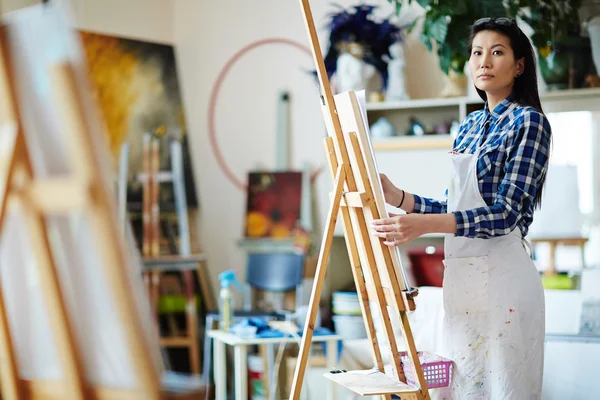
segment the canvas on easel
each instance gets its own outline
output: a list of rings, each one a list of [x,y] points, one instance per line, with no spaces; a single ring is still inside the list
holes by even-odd
[[[385,246],[382,240],[373,235],[370,226],[372,220],[388,217],[374,155],[369,138],[363,98],[359,98],[353,91],[332,95],[311,11],[308,0],[300,0],[320,84],[323,113],[328,134],[325,140],[325,149],[334,181],[330,207],[322,240],[314,286],[312,291],[292,387],[291,399],[297,400],[300,396],[319,301],[326,273],[334,230],[338,214],[342,216],[345,238],[354,279],[369,341],[372,345],[373,369],[364,371],[333,371],[324,376],[361,395],[381,395],[388,399],[394,394],[405,400],[409,399],[422,400],[429,399],[428,387],[413,338],[407,313],[415,309],[414,297],[419,293],[409,285],[397,251]],[[379,343],[373,319],[379,313],[386,343]],[[396,338],[391,319],[399,318],[402,337]],[[391,362],[391,370],[387,372],[383,362],[385,353]],[[402,354],[399,350],[399,340],[404,342],[406,351]],[[410,380],[405,373],[405,368],[410,368]]]
[[[3,16],[0,31],[0,205],[0,385],[3,399],[157,399],[170,398],[160,385],[164,367],[150,309],[141,280],[141,263],[131,240],[126,240],[117,218],[116,195],[111,189],[112,176],[106,140],[89,88],[80,43],[62,7],[38,5]]]

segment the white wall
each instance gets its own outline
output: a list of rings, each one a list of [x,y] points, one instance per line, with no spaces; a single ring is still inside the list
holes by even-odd
[[[173,43],[173,27],[174,23],[173,10],[173,0],[70,0],[71,6],[77,27],[83,30],[105,33],[135,39],[139,39],[163,43]]]
[[[263,0],[259,3],[239,0],[212,2],[192,0],[174,0],[174,35],[189,127],[202,209],[202,243],[208,258],[213,280],[216,285],[216,273],[231,268],[238,269],[244,277],[244,257],[235,244],[243,232],[245,201],[245,193],[232,183],[219,166],[209,138],[208,124],[211,90],[223,68],[236,53],[251,43],[269,38],[285,38],[309,47],[299,1]],[[325,133],[320,109],[316,82],[305,72],[314,68],[313,60],[307,53],[292,47],[277,44],[261,46],[245,54],[233,65],[224,81],[217,101],[215,114],[216,140],[225,161],[237,180],[245,181],[247,172],[257,167],[275,168],[276,103],[278,90],[285,89],[291,92],[291,124],[292,168],[301,168],[306,161],[315,169],[326,166],[322,142]],[[437,60],[411,37],[408,47],[408,65],[407,70],[410,94],[414,97],[435,97],[440,91],[445,79],[437,67]],[[329,2],[311,1],[316,24],[320,31],[321,48],[326,51],[325,14],[334,10]],[[321,174],[317,181],[316,189],[320,204],[319,214],[323,225],[331,182],[328,174]],[[370,2],[380,5],[382,14],[390,15],[393,10],[386,1]],[[337,2],[343,5],[357,4],[355,1],[344,0]],[[344,252],[342,241],[340,251]]]
[[[268,38],[282,38],[291,40],[308,49],[308,41],[298,1],[264,0],[258,3],[239,0],[208,1],[190,0],[62,0],[71,4],[75,25],[79,29],[175,45],[187,121],[191,136],[192,154],[201,206],[201,246],[206,253],[213,285],[217,286],[217,274],[225,269],[237,268],[244,279],[244,257],[235,244],[242,236],[244,219],[245,193],[228,179],[218,164],[208,134],[208,109],[211,90],[221,70],[232,56],[250,43]],[[312,58],[308,53],[288,45],[272,44],[259,47],[245,54],[231,69],[223,84],[216,106],[215,120],[217,143],[227,165],[237,180],[244,182],[247,172],[256,168],[273,168],[275,161],[276,103],[279,90],[288,90],[291,95],[291,159],[293,168],[301,168],[306,162],[314,169],[324,168],[316,183],[322,226],[332,182],[327,173],[322,142],[325,133],[320,112],[316,82],[306,73],[314,68]],[[408,43],[408,89],[413,97],[435,97],[445,79],[437,68],[437,61],[412,37]],[[334,9],[328,2],[311,1],[316,23],[321,30],[321,45],[325,49],[324,15]],[[2,12],[38,3],[32,0],[2,1]],[[339,237],[334,244],[333,261],[347,259],[343,242]],[[392,8],[384,1],[373,1],[381,6],[381,15],[392,15]],[[340,4],[347,6],[356,3],[350,0],[341,0]],[[428,79],[423,79],[424,70]]]
[[[182,92],[192,148],[192,154],[201,206],[201,245],[207,256],[213,286],[217,287],[217,274],[225,269],[236,268],[244,278],[244,256],[234,243],[242,237],[246,194],[228,179],[218,164],[208,135],[208,110],[211,91],[220,72],[233,55],[251,43],[269,38],[285,38],[309,49],[299,1],[263,0],[259,3],[239,0],[226,0],[215,2],[192,0],[64,0],[71,4],[75,25],[79,29],[151,41],[175,44]],[[331,181],[327,173],[322,142],[324,131],[319,105],[316,83],[306,72],[314,68],[312,57],[307,53],[289,45],[271,44],[258,47],[242,56],[231,68],[223,84],[216,106],[215,120],[217,143],[227,165],[237,180],[244,182],[247,172],[256,168],[273,168],[275,162],[276,107],[277,95],[280,90],[288,90],[291,95],[291,158],[293,168],[301,168],[306,162],[314,169],[324,168],[316,183],[321,227],[326,214]],[[427,52],[414,35],[407,40],[407,75],[408,89],[413,98],[435,97],[444,85],[445,78],[438,69],[436,57]],[[326,50],[325,14],[335,10],[328,2],[312,1],[313,13],[320,32],[321,47]],[[343,239],[335,240],[332,264],[338,260],[342,263],[347,259]],[[3,9],[13,9],[39,2],[31,0],[2,1]],[[393,10],[386,1],[372,1],[380,6],[379,15],[391,15]],[[355,4],[353,0],[340,0],[343,6]],[[350,277],[349,271],[345,271],[346,280],[336,282],[342,286]],[[408,13],[419,13],[417,8]]]
[[[174,5],[172,0],[51,0],[55,3],[63,2],[69,5],[73,15],[76,27],[84,30],[100,32],[135,39],[139,39],[163,43],[173,43],[173,28],[175,21],[173,14]],[[5,13],[29,6],[42,3],[42,0],[1,0],[0,5],[0,12]]]
[[[192,154],[201,205],[201,244],[208,257],[208,267],[216,288],[218,273],[229,268],[238,268],[243,279],[244,257],[234,243],[242,236],[245,193],[229,181],[217,163],[208,135],[208,110],[210,94],[219,73],[232,56],[250,43],[268,38],[285,38],[309,47],[298,1],[264,0],[257,2],[234,0],[211,1],[199,0],[63,0],[72,3],[76,26],[81,29],[175,45],[188,126],[191,133]],[[299,169],[306,161],[315,169],[326,166],[322,148],[323,126],[318,103],[316,84],[305,72],[315,67],[311,57],[296,48],[279,44],[263,46],[247,53],[233,66],[223,84],[217,104],[215,119],[218,145],[228,166],[238,180],[245,181],[246,172],[256,167],[273,168],[275,160],[276,95],[280,89],[290,90],[291,96],[292,164]],[[446,82],[445,76],[439,71],[437,59],[419,43],[415,32],[407,41],[407,88],[413,98],[436,97]],[[312,0],[313,13],[319,29],[322,49],[326,48],[325,15],[334,9],[329,2]],[[331,181],[325,172],[316,180],[320,205],[319,214],[323,223]],[[347,261],[343,239],[336,238],[331,264],[342,264]],[[33,0],[6,0],[0,2],[0,11],[4,12],[38,3]],[[329,281],[333,287],[341,287],[350,280],[350,271],[330,270],[337,278]],[[386,1],[374,0],[369,3],[381,6],[380,15],[390,15],[393,11]],[[353,0],[339,0],[339,4],[346,6],[357,3]],[[416,8],[408,11],[413,16],[421,11]]]
[[[0,13],[10,12],[18,9],[36,4],[41,3],[41,1],[37,0],[4,0],[0,2]]]
[[[268,38],[286,38],[305,45],[306,41],[298,3],[273,0],[260,1],[260,8],[253,2],[238,1],[202,2],[191,0],[177,0],[175,4],[175,37],[183,87],[183,93],[190,132],[201,202],[203,248],[206,253],[215,285],[217,273],[227,269],[238,269],[240,278],[244,277],[244,254],[237,249],[236,241],[242,238],[246,193],[228,179],[224,171],[219,165],[209,138],[208,125],[208,113],[211,91],[222,69],[235,53],[251,43]],[[324,164],[325,160],[321,145],[324,132],[315,81],[306,72],[314,67],[310,55],[296,48],[280,44],[269,44],[246,53],[232,68],[223,83],[214,114],[216,141],[228,168],[238,181],[245,182],[248,171],[257,168],[274,169],[275,163],[276,105],[279,90],[288,90],[291,95],[291,168],[300,168],[306,162],[316,168]],[[319,181],[328,179],[323,175]]]

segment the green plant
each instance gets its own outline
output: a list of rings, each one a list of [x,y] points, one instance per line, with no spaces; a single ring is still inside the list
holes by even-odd
[[[464,72],[464,66],[468,58],[467,44],[470,26],[479,18],[489,16],[498,17],[509,16],[509,9],[505,8],[502,1],[498,0],[388,0],[388,2],[395,4],[396,14],[400,13],[403,5],[410,4],[415,1],[425,9],[422,32],[419,40],[431,51],[435,48],[439,57],[440,66],[443,72],[448,74],[451,69],[460,74]],[[409,30],[413,30],[420,19],[416,19]]]
[[[541,75],[550,89],[563,89],[569,87],[578,87],[583,84],[586,75],[590,73],[591,59],[591,50],[588,38],[584,38],[580,34],[581,26],[579,16],[582,0],[571,0],[567,2],[562,0],[512,0],[509,5],[510,11],[518,16],[534,30],[531,39],[538,52]]]
[[[511,0],[508,5],[511,15],[516,15],[529,25],[534,31],[531,38],[534,44],[542,54],[551,50],[551,46],[560,38],[579,36],[580,32],[580,27],[578,11],[582,3],[582,0]]]

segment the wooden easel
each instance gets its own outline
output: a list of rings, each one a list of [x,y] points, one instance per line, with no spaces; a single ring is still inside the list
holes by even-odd
[[[94,135],[84,107],[73,64],[67,61],[58,61],[47,71],[61,127],[61,133],[68,147],[67,155],[71,173],[67,174],[45,176],[37,170],[23,119],[23,110],[18,108],[21,92],[17,92],[13,52],[18,44],[12,42],[4,25],[0,29],[0,135],[0,139],[9,138],[9,146],[0,149],[0,234],[6,226],[9,214],[18,214],[26,224],[29,241],[33,250],[42,293],[44,310],[48,315],[51,336],[57,351],[57,359],[61,374],[59,380],[23,379],[4,289],[0,285],[0,373],[2,398],[6,400],[57,399],[183,399],[182,394],[172,395],[161,390],[162,367],[153,355],[158,354],[158,347],[145,330],[129,275],[130,257],[118,219],[114,195],[110,189],[106,160],[101,157],[108,154],[104,138]],[[108,287],[107,295],[117,304],[115,309],[126,344],[127,356],[136,379],[133,387],[111,387],[89,380],[94,368],[84,362],[84,348],[77,338],[74,319],[69,309],[51,239],[48,230],[48,219],[54,216],[83,213],[87,215],[93,242],[102,258],[103,273]],[[27,16],[44,14],[31,12]],[[36,17],[27,21],[34,23]]]
[[[300,0],[322,91],[323,111],[329,137],[324,140],[331,172],[334,178],[334,188],[320,251],[318,264],[292,387],[291,398],[295,400],[299,399],[321,294],[338,213],[342,215],[346,243],[349,253],[351,266],[369,341],[372,345],[374,365],[373,373],[365,374],[341,373],[324,375],[345,387],[362,395],[382,395],[391,400],[391,394],[399,395],[403,399],[425,400],[430,398],[410,327],[407,312],[415,309],[414,297],[418,292],[409,286],[404,275],[397,253],[389,248],[370,231],[370,221],[387,216],[385,205],[373,156],[355,92],[346,92],[333,97],[323,59],[308,0]],[[415,372],[417,388],[407,384],[396,339],[392,326],[388,306],[398,312],[409,363]],[[370,301],[377,305],[390,351],[393,370],[392,377],[385,374],[381,347],[377,340]]]

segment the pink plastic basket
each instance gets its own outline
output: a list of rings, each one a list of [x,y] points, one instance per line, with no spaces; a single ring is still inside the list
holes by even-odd
[[[436,388],[448,386],[451,380],[452,368],[452,361],[429,352],[418,352],[419,359],[423,370],[425,379],[429,388]],[[405,375],[407,379],[407,383],[414,386],[419,384],[416,381],[416,375],[412,364],[409,360],[406,352],[400,352],[401,360]]]

